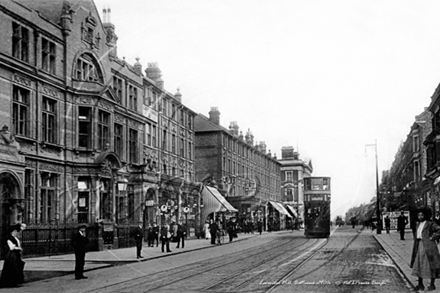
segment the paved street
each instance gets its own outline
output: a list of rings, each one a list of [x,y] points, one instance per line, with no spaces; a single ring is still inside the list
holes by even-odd
[[[145,259],[137,262],[132,255],[133,249],[93,252],[87,256],[87,280],[75,281],[71,272],[73,263],[70,255],[51,257],[52,262],[60,266],[69,260],[70,271],[65,271],[66,275],[28,283],[10,292],[411,292],[415,278],[410,276],[410,271],[404,269],[405,261],[409,262],[407,249],[412,245],[412,237],[408,232],[406,242],[396,241],[397,232],[393,231],[389,234],[376,235],[369,230],[346,226],[335,229],[329,239],[306,239],[301,231],[282,231],[273,233],[253,234],[240,234],[236,241],[219,246],[211,246],[207,240],[189,240],[183,250],[172,247],[173,253],[163,255],[158,248],[143,247]],[[48,260],[40,259],[40,263],[49,272]],[[36,268],[39,259],[27,260]]]

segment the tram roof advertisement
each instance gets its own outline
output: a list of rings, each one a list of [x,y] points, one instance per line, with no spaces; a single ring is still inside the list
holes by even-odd
[[[306,191],[330,191],[330,177],[306,177],[308,178],[304,178],[305,188]]]

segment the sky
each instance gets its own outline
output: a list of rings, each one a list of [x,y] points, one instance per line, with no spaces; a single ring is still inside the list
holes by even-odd
[[[344,214],[351,207],[369,202],[376,195],[376,148],[378,159],[379,181],[382,171],[390,168],[400,144],[405,140],[415,119],[431,103],[431,97],[440,81],[440,1],[376,0],[239,0],[94,0],[101,17],[104,6],[111,8],[111,19],[118,37],[118,56],[133,65],[138,57],[145,70],[150,62],[158,62],[165,88],[170,93],[182,92],[182,104],[207,117],[211,107],[219,107],[221,126],[227,127],[235,120],[244,134],[249,128],[257,142],[264,141],[268,149],[280,159],[282,146],[293,146],[299,153],[301,159],[312,159],[313,176],[328,176],[332,178],[332,218]]]

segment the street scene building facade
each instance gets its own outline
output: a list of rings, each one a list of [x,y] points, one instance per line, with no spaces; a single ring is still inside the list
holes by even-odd
[[[254,223],[261,219],[266,227],[276,225],[280,226],[279,214],[269,220],[268,202],[281,202],[280,185],[280,164],[267,148],[264,142],[256,143],[250,130],[243,134],[236,122],[231,122],[229,129],[220,125],[220,112],[216,107],[212,107],[209,113],[209,117],[199,114],[195,117],[196,153],[195,163],[196,167],[196,180],[208,185],[214,186],[238,212],[238,219],[239,223],[249,222]],[[280,218],[285,218],[283,214]]]
[[[92,246],[96,249],[124,247],[130,244],[130,227],[141,221],[146,223],[186,220],[190,234],[195,235],[195,223],[200,214],[199,186],[195,185],[194,146],[194,121],[195,113],[182,104],[180,91],[173,95],[164,89],[160,71],[156,63],[150,63],[144,74],[139,59],[133,66],[118,57],[116,47],[118,40],[114,25],[110,23],[110,10],[104,10],[102,22],[93,1],[33,1],[19,0],[0,2],[0,19],[3,26],[0,65],[2,138],[0,142],[0,184],[2,188],[0,237],[5,237],[7,228],[12,223],[25,223],[29,226],[23,235],[23,244],[29,254],[47,254],[47,243],[55,238],[59,241],[60,250],[69,250],[70,229],[83,222],[93,231]]]
[[[251,131],[241,132],[236,122],[232,122],[228,129],[220,125],[220,113],[217,108],[212,108],[208,117],[196,113],[183,104],[180,90],[171,93],[166,90],[158,64],[150,61],[144,70],[138,57],[133,65],[118,56],[117,47],[118,42],[117,29],[110,21],[111,11],[107,7],[100,15],[93,1],[43,1],[15,0],[0,3],[0,20],[4,29],[0,32],[3,42],[0,46],[0,74],[1,94],[0,185],[2,189],[0,205],[0,243],[4,245],[9,225],[26,222],[27,228],[21,235],[26,255],[44,255],[71,252],[70,237],[79,224],[86,224],[91,240],[90,249],[99,250],[132,246],[131,231],[141,222],[145,225],[184,222],[188,237],[201,237],[204,221],[220,216],[225,221],[233,216],[240,224],[262,221],[265,229],[276,230],[288,228],[301,214],[302,191],[301,180],[312,173],[311,163],[289,158],[277,159],[262,141],[256,142]],[[0,257],[4,257],[5,245],[0,248]],[[281,190],[281,179],[286,186]]]

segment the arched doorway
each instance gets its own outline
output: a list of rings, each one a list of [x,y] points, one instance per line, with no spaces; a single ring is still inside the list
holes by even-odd
[[[156,207],[157,205],[156,196],[156,192],[153,188],[149,188],[146,193],[146,199],[144,213],[143,218],[145,226],[147,226],[150,222],[150,224],[157,223]]]
[[[20,190],[21,190],[19,182],[17,178],[14,174],[8,172],[0,173],[0,197],[1,201],[0,216],[1,223],[0,244],[0,257],[4,259],[6,251],[6,239],[8,235],[10,225],[22,222],[22,199],[20,195],[21,194]]]

